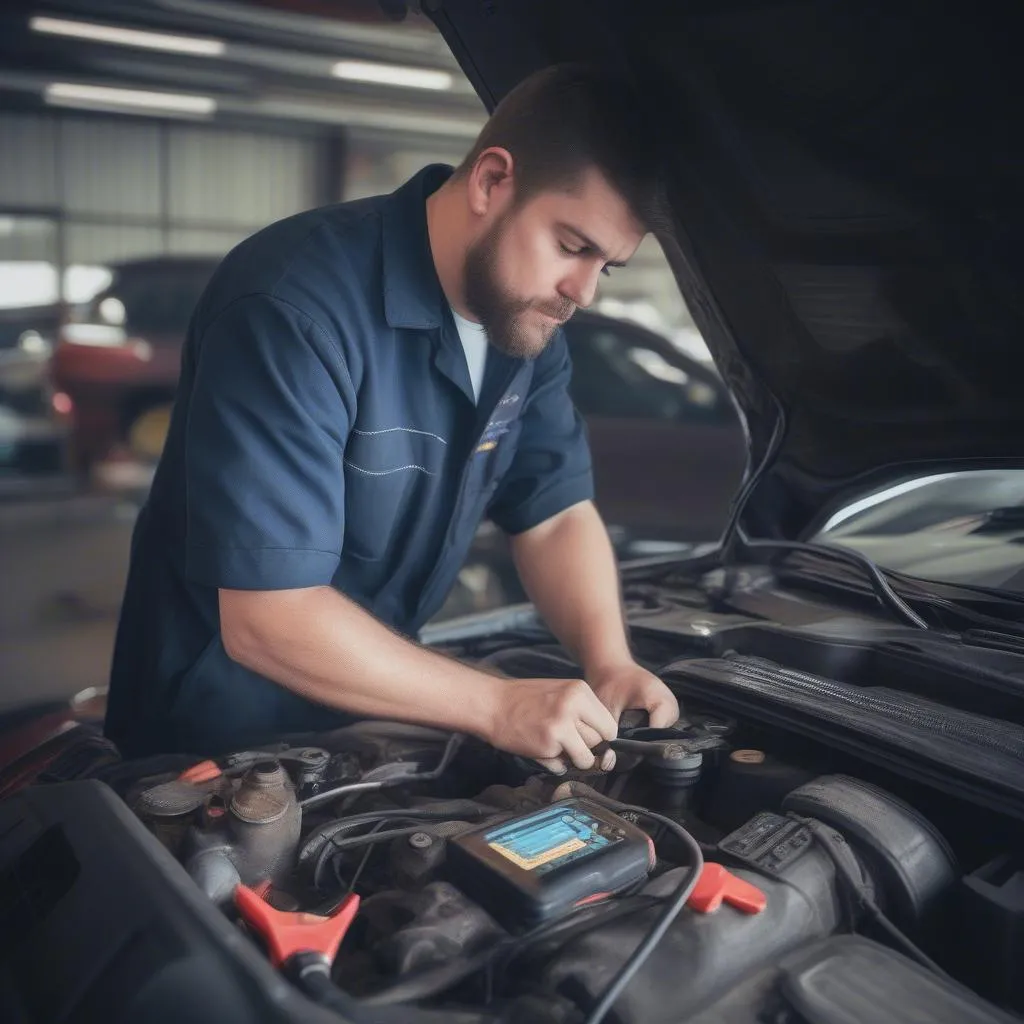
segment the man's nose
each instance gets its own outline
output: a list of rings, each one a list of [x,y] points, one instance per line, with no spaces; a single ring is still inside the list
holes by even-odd
[[[575,272],[564,279],[559,290],[560,294],[574,303],[577,307],[586,308],[593,302],[596,294],[600,272],[600,265],[581,265]]]

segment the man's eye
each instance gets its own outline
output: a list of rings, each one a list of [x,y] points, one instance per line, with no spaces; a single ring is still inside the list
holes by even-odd
[[[574,249],[559,241],[559,247],[563,255],[571,257],[578,257],[586,255],[589,250],[585,247]],[[605,265],[600,272],[606,276],[610,276],[612,269]]]

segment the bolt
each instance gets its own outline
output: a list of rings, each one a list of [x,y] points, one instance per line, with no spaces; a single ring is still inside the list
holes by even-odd
[[[757,749],[737,749],[731,753],[730,758],[734,763],[749,764],[763,764],[766,758],[765,752]]]
[[[409,836],[409,843],[412,848],[420,850],[428,848],[432,845],[433,841],[432,836],[424,832],[416,832]]]

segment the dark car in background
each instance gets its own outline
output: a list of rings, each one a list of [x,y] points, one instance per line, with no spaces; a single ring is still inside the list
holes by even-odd
[[[593,454],[598,502],[607,520],[635,537],[688,542],[714,540],[718,535],[745,463],[745,443],[730,395],[715,371],[682,353],[665,338],[639,325],[590,312],[579,312],[566,327],[574,368],[572,395],[588,426]],[[181,352],[192,310],[219,261],[210,257],[160,257],[115,265],[112,283],[91,301],[82,319],[64,326],[53,360],[53,381],[70,398],[74,411],[74,459],[78,471],[87,477],[96,463],[121,450],[143,460],[155,460],[162,447],[179,372]]]
[[[745,442],[732,399],[717,372],[682,353],[667,339],[639,324],[581,310],[564,326],[573,363],[571,397],[587,424],[594,469],[596,497],[619,560],[672,551],[679,553],[718,539],[726,519],[730,502],[742,477],[746,456]],[[479,529],[469,557],[439,619],[481,610],[526,597],[511,559],[507,539],[487,521]]]
[[[742,475],[746,457],[745,441],[728,391],[715,371],[678,351],[667,339],[639,325],[590,312],[578,312],[565,327],[573,363],[572,398],[587,424],[594,466],[597,501],[607,522],[626,528],[633,537],[683,542],[710,541],[719,537],[731,499]]]

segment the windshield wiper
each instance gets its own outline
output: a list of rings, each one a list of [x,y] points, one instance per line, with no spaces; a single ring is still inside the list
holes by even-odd
[[[969,629],[962,636],[962,640],[972,646],[986,648],[1014,654],[1024,654],[1024,637],[1015,634],[998,631],[979,629]]]
[[[922,580],[879,567],[866,556],[848,549],[808,543],[765,540],[748,542],[748,546],[807,555],[813,558],[824,556],[832,562],[840,561],[864,570],[868,561],[900,603],[908,606],[908,600],[948,616],[966,625],[950,626],[951,630],[967,629],[964,639],[968,643],[970,630],[981,630],[979,635],[998,636],[1005,642],[1024,643],[1024,634],[1016,627],[1024,616],[1024,601],[1011,595],[978,587]],[[852,579],[812,571],[807,567],[786,565],[786,574],[846,590],[864,593],[868,588]],[[969,607],[970,603],[999,604],[1012,610],[1012,617],[1003,618]],[[886,606],[892,608],[875,587],[873,573],[865,572],[865,582]],[[898,611],[900,620],[911,621]],[[855,557],[844,558],[844,553]]]
[[[806,542],[775,540],[751,540],[738,528],[736,536],[742,549],[755,551],[759,550],[803,553],[817,555],[856,566],[864,572],[880,602],[899,618],[915,628],[927,630],[932,628],[893,588],[878,565],[863,553],[849,549]]]

